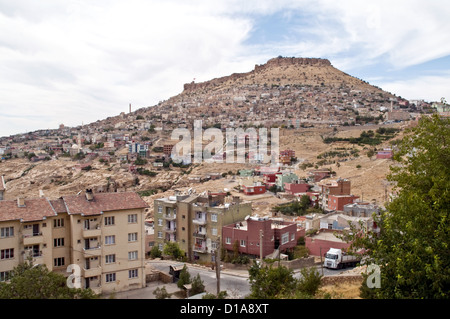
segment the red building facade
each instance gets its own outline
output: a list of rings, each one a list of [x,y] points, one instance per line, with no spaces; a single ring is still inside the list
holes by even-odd
[[[359,196],[351,195],[329,195],[328,200],[328,209],[331,210],[342,211],[344,210],[344,206],[348,204],[352,204],[356,201],[355,200],[359,198]]]
[[[297,243],[297,226],[295,223],[280,221],[276,221],[265,218],[250,217],[245,221],[238,223],[225,226],[222,228],[223,244],[227,250],[232,251],[236,241],[239,243],[239,252],[243,254],[252,255],[259,258],[261,253],[261,242],[262,244],[262,253],[264,257],[273,253],[276,248],[282,252],[295,247]]]

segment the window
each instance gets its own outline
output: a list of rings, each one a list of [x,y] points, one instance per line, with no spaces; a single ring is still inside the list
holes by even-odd
[[[291,236],[291,241],[294,241],[295,239],[295,233],[292,233]]]
[[[129,233],[128,236],[128,242],[133,242],[137,241],[138,235],[138,233]]]
[[[217,222],[218,216],[217,214],[211,214],[211,221],[213,222]]]
[[[106,283],[115,282],[116,280],[116,273],[109,273],[111,274],[107,274],[106,273],[105,278]]]
[[[284,233],[282,236],[282,240],[281,244],[286,244],[289,240],[289,233]]]
[[[211,248],[212,250],[216,250],[218,248],[218,244],[216,242],[212,242],[211,244]]]
[[[137,223],[137,214],[131,214],[129,215],[128,216],[128,223]]]
[[[57,228],[58,227],[64,227],[64,218],[57,218],[59,219],[54,219],[53,222],[53,227]]]
[[[105,258],[105,263],[108,264],[115,263],[116,261],[115,254],[109,254],[111,255],[106,255]]]
[[[128,260],[137,260],[138,258],[138,251],[131,251],[133,252],[128,252]]]
[[[218,228],[212,228],[212,234],[213,236],[217,236],[217,232],[218,234],[217,229]]]
[[[64,238],[55,238],[54,241],[54,247],[60,247],[64,246]]]
[[[4,249],[0,250],[0,260],[10,259],[14,258],[14,248],[10,248],[8,249]]]
[[[226,244],[231,244],[231,238],[230,237],[226,237]]]
[[[244,240],[240,240],[240,246],[242,247],[246,247],[246,241]]]
[[[109,235],[111,236],[106,236],[105,239],[105,245],[110,245],[115,244],[115,235]]]
[[[158,206],[158,213],[162,213],[162,211],[163,207],[162,206]]]
[[[163,220],[162,219],[158,219],[158,226],[162,226],[163,224]]]
[[[115,220],[114,216],[108,216],[110,217],[105,217],[105,226],[110,226],[115,224]]]
[[[0,238],[14,237],[14,227],[5,227],[0,229]]]
[[[129,279],[139,278],[138,277],[138,269],[133,269],[129,270]]]
[[[11,271],[4,271],[0,272],[0,282],[9,280],[11,275]]]
[[[54,267],[59,267],[64,266],[65,262],[64,257],[60,257],[58,258],[54,258]]]
[[[163,238],[163,235],[161,231],[157,231],[159,232],[157,234],[158,238]]]

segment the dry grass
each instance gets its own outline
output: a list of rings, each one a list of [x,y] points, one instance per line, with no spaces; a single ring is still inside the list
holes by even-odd
[[[344,299],[360,299],[360,288],[362,281],[362,277],[357,276],[353,276],[353,278],[346,276],[334,276],[333,279],[325,283],[320,289],[317,295],[318,298]]]

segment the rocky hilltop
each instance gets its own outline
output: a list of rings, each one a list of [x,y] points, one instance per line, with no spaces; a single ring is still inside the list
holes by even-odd
[[[260,65],[256,65],[253,71],[245,73],[233,73],[232,75],[223,77],[205,82],[199,83],[192,82],[184,85],[184,91],[193,91],[210,87],[214,87],[228,82],[232,83],[233,81],[257,74],[259,74],[265,71],[270,71],[277,67],[289,67],[298,65],[303,66],[311,66],[318,67],[331,66],[330,61],[326,59],[312,58],[282,58],[280,57],[271,59],[265,64]]]
[[[270,126],[275,125],[298,126],[305,123],[338,125],[355,121],[357,116],[378,117],[383,114],[379,110],[385,110],[400,101],[394,95],[357,78],[351,76],[333,67],[329,60],[316,58],[287,58],[280,57],[271,59],[264,64],[255,66],[254,70],[244,73],[236,73],[223,77],[200,83],[191,82],[184,85],[184,90],[179,94],[153,107],[141,109],[139,113],[151,120],[159,120],[170,119],[170,123],[177,125],[181,124],[191,127],[194,120],[202,119],[206,125],[226,126],[261,125]]]

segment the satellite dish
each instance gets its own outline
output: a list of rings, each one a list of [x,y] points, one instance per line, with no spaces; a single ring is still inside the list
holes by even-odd
[[[250,215],[247,215],[244,219],[246,222],[250,217]]]

